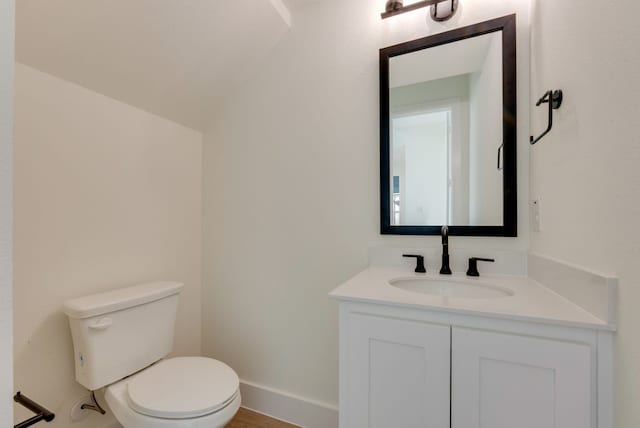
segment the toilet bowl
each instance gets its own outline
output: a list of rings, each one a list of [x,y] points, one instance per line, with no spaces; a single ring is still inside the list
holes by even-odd
[[[198,357],[166,358],[172,350],[179,291],[184,285],[176,282],[158,281],[66,301],[63,310],[68,315],[73,339],[76,380],[90,391],[106,388],[105,399],[118,422],[125,428],[222,428],[232,419],[240,406],[239,377],[228,365],[210,358]]]
[[[116,419],[126,428],[222,428],[233,418],[240,405],[239,380],[234,371],[225,364],[212,359],[199,357],[184,357],[163,360],[134,375],[107,387],[105,394],[105,398]]]

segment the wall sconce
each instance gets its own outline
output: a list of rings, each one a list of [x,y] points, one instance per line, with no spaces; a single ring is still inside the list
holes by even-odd
[[[385,12],[381,13],[381,18],[383,19],[429,6],[431,6],[430,14],[433,20],[440,22],[450,19],[455,13],[458,7],[458,0],[423,0],[404,6],[402,0],[387,0],[385,7]]]

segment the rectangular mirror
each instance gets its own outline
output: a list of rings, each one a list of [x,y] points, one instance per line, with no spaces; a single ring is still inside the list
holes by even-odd
[[[487,236],[517,236],[516,157],[516,65],[515,14],[386,48],[380,50],[381,154],[381,230],[383,234],[439,235],[442,225],[448,225],[450,235]]]

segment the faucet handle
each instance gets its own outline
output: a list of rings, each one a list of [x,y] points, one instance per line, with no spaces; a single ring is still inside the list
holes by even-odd
[[[404,257],[416,258],[417,263],[416,264],[415,272],[418,273],[426,273],[426,270],[424,264],[424,256],[420,255],[407,254],[403,254],[403,258]]]
[[[477,267],[477,262],[479,261],[490,262],[495,262],[495,260],[493,259],[475,257],[471,257],[470,259],[469,257],[469,262],[468,269],[466,273],[467,276],[478,277],[480,276]]]

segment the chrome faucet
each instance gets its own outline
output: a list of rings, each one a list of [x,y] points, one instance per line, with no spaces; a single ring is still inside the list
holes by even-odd
[[[448,226],[443,226],[441,230],[442,244],[443,249],[442,256],[442,266],[440,270],[440,274],[447,275],[451,275],[452,273],[449,264],[448,241]]]

